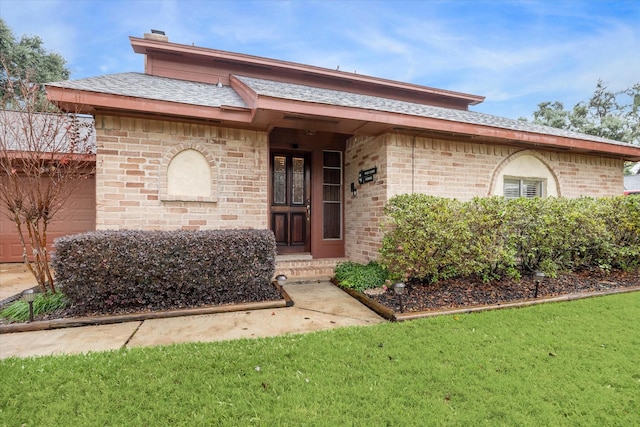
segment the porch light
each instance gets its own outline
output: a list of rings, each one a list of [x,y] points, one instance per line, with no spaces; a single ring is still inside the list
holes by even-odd
[[[538,271],[534,273],[535,287],[534,294],[534,298],[537,298],[539,289],[540,282],[544,280],[546,276],[544,272],[543,272]]]
[[[356,184],[352,182],[350,186],[351,192],[352,192],[352,196],[355,197],[357,196],[357,189],[355,185]]]
[[[396,282],[393,286],[395,294],[398,295],[400,310],[401,313],[404,312],[404,308],[402,296],[405,292],[406,288],[404,283],[400,282]]]
[[[29,304],[29,322],[33,322],[34,318],[33,305],[35,298],[35,293],[33,289],[27,289],[22,292],[22,296],[23,300]]]
[[[277,275],[275,278],[279,286],[283,287],[287,279],[287,276],[283,274],[279,274],[281,275]]]

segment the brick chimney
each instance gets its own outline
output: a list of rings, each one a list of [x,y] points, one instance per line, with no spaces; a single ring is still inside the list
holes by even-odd
[[[168,42],[168,37],[166,36],[164,31],[159,30],[151,29],[151,33],[145,33],[144,35],[144,39],[153,40],[157,41]]]

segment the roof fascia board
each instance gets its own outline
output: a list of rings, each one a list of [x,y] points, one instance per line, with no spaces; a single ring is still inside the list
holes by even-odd
[[[243,100],[251,109],[255,109],[258,102],[258,94],[251,88],[243,82],[233,75],[229,75],[229,81],[230,85]]]
[[[79,153],[53,152],[38,152],[18,150],[7,150],[7,158],[11,160],[26,159],[36,159],[46,161],[57,161],[64,160],[78,162],[95,162],[96,157],[96,153]]]
[[[234,76],[230,74],[229,83],[230,85],[249,107],[248,109],[251,111],[250,119],[252,123],[257,111],[256,107],[258,100],[258,96],[256,92],[252,90],[249,86],[245,84]]]
[[[214,59],[256,66],[268,67],[272,69],[277,69],[307,73],[318,76],[336,78],[342,80],[371,84],[396,89],[408,90],[413,92],[458,99],[462,99],[470,105],[476,105],[484,101],[485,97],[476,95],[440,89],[408,83],[319,67],[291,62],[249,55],[193,46],[134,37],[129,37],[133,49],[135,53],[151,55],[155,52],[160,52],[178,54],[196,59],[210,60]]]
[[[253,111],[250,109],[234,107],[216,107],[202,106],[158,100],[144,99],[112,94],[108,94],[71,89],[52,86],[46,86],[47,96],[50,100],[58,105],[77,106],[79,111],[90,112],[100,108],[104,108],[117,110],[136,111],[155,114],[196,118],[200,119],[230,121],[245,123],[251,123],[253,119]],[[86,106],[92,107],[88,110]]]
[[[640,160],[640,147],[629,145],[620,145],[560,136],[498,128],[485,125],[466,123],[426,117],[410,116],[398,113],[383,112],[375,110],[366,110],[349,107],[310,103],[301,101],[284,100],[260,96],[258,100],[257,108],[261,109],[288,112],[295,111],[296,114],[379,123],[385,124],[395,127],[403,127],[474,136],[489,138],[496,140],[502,140],[511,144],[523,143],[559,149],[571,149],[601,153],[610,156],[617,156],[634,161]]]

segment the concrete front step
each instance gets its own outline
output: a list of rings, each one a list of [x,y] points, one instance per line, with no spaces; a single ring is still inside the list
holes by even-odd
[[[290,256],[284,257],[277,256],[276,259],[276,275],[280,274],[284,274],[288,277],[289,281],[293,281],[298,282],[303,281],[310,282],[308,281],[327,280],[334,275],[335,267],[339,262],[347,261],[347,258],[302,259],[296,259]]]

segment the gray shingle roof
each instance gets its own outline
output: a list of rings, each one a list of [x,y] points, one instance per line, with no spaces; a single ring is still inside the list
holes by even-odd
[[[565,137],[590,141],[594,141],[618,145],[629,145],[617,141],[566,130],[531,123],[472,111],[451,109],[396,100],[329,89],[319,88],[296,84],[279,82],[242,76],[236,76],[259,95],[301,101],[327,104],[332,105],[358,108],[418,116],[493,127],[504,129]]]
[[[2,150],[13,151],[33,151],[42,152],[95,154],[96,138],[94,121],[93,117],[82,115],[75,115],[77,126],[73,125],[73,116],[62,114],[37,113],[0,109],[0,146]],[[79,146],[70,147],[72,131],[78,131],[76,142]]]
[[[624,143],[599,137],[478,112],[438,107],[355,93],[243,76],[235,76],[259,95],[282,99],[379,111],[493,127],[502,129],[571,138],[617,145],[630,145]],[[52,86],[94,92],[212,107],[230,106],[248,108],[243,99],[229,86],[218,87],[215,85],[155,76],[131,72],[46,84]]]
[[[640,174],[635,174],[637,175],[628,175],[624,176],[624,189],[628,191],[629,190],[640,190]]]
[[[148,75],[141,73],[130,72],[125,73],[106,75],[76,80],[51,83],[46,85],[71,89],[118,95],[204,106],[215,107],[225,106],[248,107],[242,99],[230,86],[218,87],[214,84],[202,83]]]

